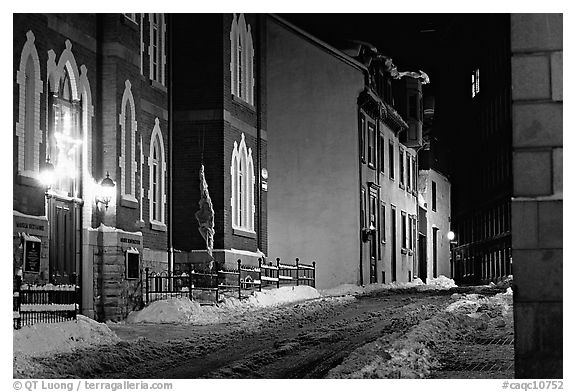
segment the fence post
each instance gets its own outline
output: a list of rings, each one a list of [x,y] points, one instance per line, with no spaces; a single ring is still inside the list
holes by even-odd
[[[192,292],[192,264],[188,264],[188,284],[189,298],[192,302],[193,297]]]
[[[146,304],[149,304],[149,267],[147,267],[145,268],[146,284]]]
[[[296,286],[299,286],[299,258],[297,258],[295,259],[296,263]]]
[[[241,260],[239,259],[237,260],[238,272],[238,288],[239,300],[241,300]]]
[[[313,286],[311,286],[315,288],[316,269],[316,262],[314,261],[312,262],[313,268]]]
[[[259,258],[258,261],[259,279],[260,284],[259,285],[259,290],[261,293],[262,286],[262,282],[261,277],[262,279],[262,258]]]
[[[276,276],[277,274],[277,288],[280,288],[280,277],[279,270],[280,258],[277,258],[276,261],[277,271]]]

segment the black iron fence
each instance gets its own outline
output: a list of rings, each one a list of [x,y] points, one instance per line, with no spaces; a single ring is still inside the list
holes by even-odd
[[[14,278],[13,303],[13,327],[18,330],[23,326],[39,323],[54,323],[71,320],[75,320],[78,313],[79,288],[76,284],[66,285],[55,285],[49,284],[37,285],[22,283],[20,275]]]
[[[237,260],[237,269],[222,269],[211,272],[196,272],[192,264],[187,264],[187,270],[171,273],[166,271],[160,272],[150,272],[149,268],[145,268],[145,304],[162,299],[187,297],[198,302],[203,305],[212,305],[218,303],[222,295],[236,296],[241,299],[246,297],[256,290],[260,291],[264,288],[273,287],[306,285],[315,287],[316,263],[304,264],[297,258],[294,264],[281,263],[278,257],[276,263],[266,262],[260,259],[258,266],[241,265],[241,260]]]

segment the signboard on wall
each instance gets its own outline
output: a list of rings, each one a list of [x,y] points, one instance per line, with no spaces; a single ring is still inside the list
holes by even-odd
[[[40,263],[41,241],[37,237],[29,236],[24,236],[24,272],[39,273],[40,271]]]

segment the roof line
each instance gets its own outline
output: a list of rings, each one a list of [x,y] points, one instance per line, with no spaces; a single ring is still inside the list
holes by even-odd
[[[281,25],[297,33],[310,42],[320,47],[335,57],[348,64],[364,72],[368,72],[367,67],[358,61],[349,56],[343,52],[314,36],[298,27],[282,18],[276,14],[267,14],[274,20]]]

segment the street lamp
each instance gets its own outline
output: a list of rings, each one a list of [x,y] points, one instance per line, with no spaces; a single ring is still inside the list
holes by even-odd
[[[451,274],[451,278],[454,279],[455,275],[455,263],[454,252],[454,248],[457,244],[457,242],[456,237],[454,232],[450,230],[447,234],[447,237],[449,241],[450,247],[450,256]]]
[[[100,203],[104,204],[107,210],[109,204],[115,195],[115,184],[113,180],[109,178],[109,173],[107,172],[106,176],[99,185],[98,193],[99,193],[96,197],[96,204]]]

